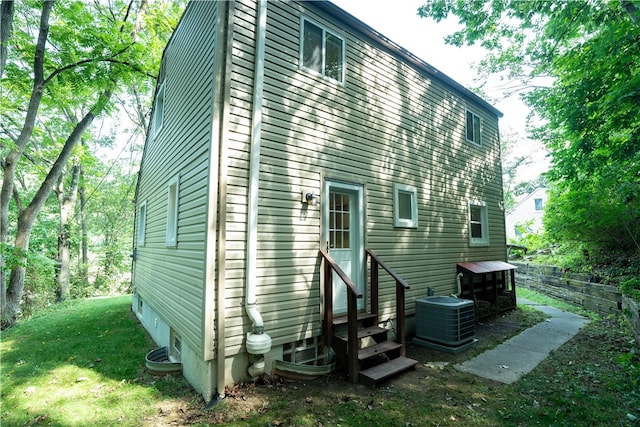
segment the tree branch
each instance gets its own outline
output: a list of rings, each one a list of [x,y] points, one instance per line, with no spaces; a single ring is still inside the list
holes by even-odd
[[[124,65],[150,78],[155,78],[156,76],[146,72],[136,65],[128,62],[115,59],[115,58],[123,53],[133,45],[133,43],[128,45],[118,52],[111,56],[107,57],[101,57],[89,59],[85,59],[62,67],[55,70],[47,77],[44,83],[46,85],[58,75],[66,71],[71,70],[86,64],[105,62]]]
[[[43,89],[43,76],[45,49],[49,31],[49,18],[54,4],[54,0],[45,0],[42,5],[39,30],[34,57],[34,81],[24,124],[15,144],[16,146],[9,154],[4,161],[4,173],[0,195],[0,243],[6,243],[8,236],[8,219],[9,204],[13,193],[16,170],[18,161],[32,135],[37,114],[42,99]],[[0,294],[1,303],[4,310],[5,297],[4,285]],[[4,283],[5,273],[0,273],[0,283]]]
[[[32,223],[38,213],[44,205],[48,196],[62,172],[72,153],[75,146],[80,140],[82,135],[89,127],[95,118],[105,107],[112,95],[114,85],[102,93],[94,106],[82,119],[76,126],[65,142],[63,148],[40,187],[34,196],[31,202],[24,211],[24,215],[18,219],[24,223]]]

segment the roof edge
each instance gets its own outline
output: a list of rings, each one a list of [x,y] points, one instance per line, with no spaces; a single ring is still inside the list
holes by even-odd
[[[498,118],[504,117],[503,113],[491,104],[464,86],[418,57],[412,53],[348,12],[328,0],[314,0],[310,1],[306,0],[305,3],[309,3],[331,16],[341,21],[376,41],[394,54],[421,70],[431,77],[440,81],[454,90],[473,101],[485,107]]]

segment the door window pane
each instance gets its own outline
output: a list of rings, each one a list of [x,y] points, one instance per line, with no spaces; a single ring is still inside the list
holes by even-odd
[[[329,227],[330,247],[337,249],[350,248],[350,237],[349,194],[331,192],[329,198]]]

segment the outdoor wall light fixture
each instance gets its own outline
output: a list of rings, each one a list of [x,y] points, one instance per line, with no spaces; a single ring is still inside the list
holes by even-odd
[[[301,193],[301,202],[306,204],[310,206],[314,206],[319,204],[319,195],[314,193],[313,191],[309,192],[303,191]]]

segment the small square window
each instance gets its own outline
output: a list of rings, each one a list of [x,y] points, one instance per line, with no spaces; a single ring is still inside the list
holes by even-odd
[[[319,26],[303,18],[301,25],[301,44],[300,61],[301,67],[342,83],[344,80],[345,44],[344,40],[338,36]]]
[[[145,245],[146,221],[146,201],[144,201],[138,206],[137,218],[137,222],[136,239],[137,245],[141,246]]]
[[[488,221],[487,208],[485,202],[469,202],[468,211],[469,209],[469,241],[471,246],[486,246],[489,244],[488,231]]]
[[[480,146],[482,145],[481,138],[481,121],[480,117],[467,109],[466,114],[466,140],[471,143]]]
[[[167,207],[166,246],[177,246],[178,211],[179,201],[179,177],[175,176],[169,183],[167,192],[168,196]]]
[[[415,187],[407,185],[398,184],[394,184],[394,227],[411,228],[418,228],[417,191]]]

